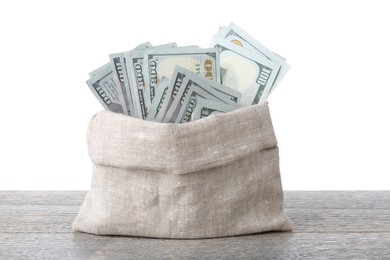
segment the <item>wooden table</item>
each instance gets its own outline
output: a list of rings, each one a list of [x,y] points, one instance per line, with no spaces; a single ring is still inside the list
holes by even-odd
[[[0,259],[217,259],[361,259],[390,259],[390,191],[285,191],[285,211],[294,224],[295,230],[291,233],[270,233],[211,239],[184,240],[110,236],[98,236],[80,233],[72,233],[71,224],[78,211],[86,193],[85,191],[0,191]]]

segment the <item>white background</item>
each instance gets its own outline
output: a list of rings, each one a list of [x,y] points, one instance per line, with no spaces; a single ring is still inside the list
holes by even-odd
[[[324,190],[345,189],[390,189],[390,65],[390,14],[385,1],[242,1],[196,1],[3,1],[0,5],[0,25],[1,29],[0,52],[1,88],[0,111],[0,189],[90,189],[91,163],[88,156],[85,137],[87,124],[91,116],[102,108],[85,84],[89,72],[108,61],[108,54],[128,50],[145,41],[157,44],[175,41],[180,45],[198,44],[205,48],[219,27],[233,21],[270,49],[285,57],[292,68],[268,100],[280,149],[280,164],[284,189]]]

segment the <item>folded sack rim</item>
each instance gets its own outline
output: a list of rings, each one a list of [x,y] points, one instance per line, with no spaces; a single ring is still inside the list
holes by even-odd
[[[213,115],[196,121],[182,124],[152,122],[109,111],[100,111],[92,117],[88,126],[87,135],[88,152],[93,163],[128,169],[139,169],[170,172],[174,174],[184,174],[198,171],[236,161],[259,151],[277,146],[277,141],[275,136],[268,106],[268,101],[264,103],[241,108],[227,113]],[[224,132],[224,139],[208,138],[207,134],[212,132],[211,137],[222,131]],[[183,157],[183,148],[190,153],[192,157]],[[247,134],[254,132],[259,134],[254,137]],[[159,154],[154,152],[154,147],[158,147]],[[249,144],[245,146],[235,145],[241,143]],[[240,135],[237,135],[237,128],[240,128]],[[209,147],[204,147],[206,142]],[[143,157],[137,155],[142,153]]]

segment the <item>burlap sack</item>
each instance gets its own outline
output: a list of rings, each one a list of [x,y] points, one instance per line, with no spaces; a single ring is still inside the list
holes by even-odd
[[[293,228],[283,209],[283,192],[280,179],[278,150],[267,103],[243,108],[224,114],[215,115],[193,122],[182,124],[170,124],[150,122],[127,116],[106,111],[99,112],[91,119],[87,134],[88,151],[93,163],[93,172],[91,188],[73,224],[73,230],[102,235],[122,235],[167,238],[205,238],[229,236],[262,232],[276,230],[287,231]]]

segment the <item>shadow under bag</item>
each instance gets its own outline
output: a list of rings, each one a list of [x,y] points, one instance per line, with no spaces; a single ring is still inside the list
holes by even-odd
[[[189,123],[177,124],[157,123],[107,111],[102,111],[94,115],[90,121],[87,134],[88,151],[93,163],[93,171],[91,187],[78,214],[73,223],[73,230],[101,235],[117,235],[168,238],[206,238],[230,236],[271,231],[292,231],[292,225],[283,210],[283,195],[279,167],[279,153],[267,103],[237,109],[228,113],[215,115]]]

